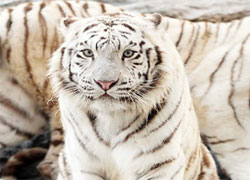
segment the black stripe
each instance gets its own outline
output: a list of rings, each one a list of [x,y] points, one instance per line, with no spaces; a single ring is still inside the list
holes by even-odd
[[[100,3],[101,8],[102,12],[102,13],[106,13],[105,3],[104,5],[104,3]]]
[[[76,73],[74,73],[71,71],[72,65],[70,60],[69,67],[69,78],[71,82],[73,82],[78,83],[76,82],[75,81],[73,78],[73,75],[76,75]],[[68,51],[68,56],[71,57],[72,53],[73,50],[71,49],[67,49]],[[71,59],[71,58],[70,57],[70,59]]]
[[[130,30],[134,32],[136,32],[136,31],[133,27],[126,23],[123,23],[122,25]]]
[[[130,32],[122,31],[118,31],[122,34],[132,35],[131,34]]]
[[[229,27],[226,28],[227,30],[225,34],[225,36],[222,41],[223,42],[226,40],[229,35],[231,30],[233,26],[236,21],[234,21],[230,23]]]
[[[132,60],[139,59],[141,56],[139,53],[137,56],[130,60]],[[132,63],[136,65],[141,65],[143,63]]]
[[[11,53],[12,51],[11,47],[8,47],[6,53],[6,59],[9,64],[11,59]]]
[[[123,88],[118,88],[117,91],[128,91],[132,89],[129,87],[125,87]]]
[[[98,36],[98,34],[94,34],[90,36],[89,39],[89,40],[93,38],[94,37]]]
[[[141,88],[137,91],[133,91],[131,92],[135,92],[137,96],[138,95],[140,97],[141,97],[148,92],[157,86],[160,85],[160,81],[162,76],[162,71],[156,71],[158,72],[154,73],[153,77],[148,83],[147,81],[148,79],[147,74],[143,73],[144,74],[138,74],[139,76],[143,76],[144,78],[144,80],[141,85],[144,87]],[[142,85],[144,85],[147,84],[147,86],[146,87]],[[139,94],[138,92],[139,90]]]
[[[63,151],[60,157],[61,158],[63,158],[62,161],[63,162],[62,167],[59,168],[59,175],[57,176],[60,176],[61,175],[64,180],[69,180],[67,176],[66,178],[67,174],[66,176],[66,171],[65,170],[67,165],[65,164],[67,164],[66,161],[65,156]]]
[[[231,49],[233,48],[231,48],[227,51],[226,52],[222,58],[222,59],[217,67],[211,74],[209,78],[209,85],[207,89],[203,95],[202,98],[203,99],[207,94],[210,90],[213,84],[214,79],[217,72],[223,64],[226,59],[229,52],[231,52]]]
[[[70,168],[69,170],[69,166],[67,166],[67,164],[66,157],[64,152],[62,152],[63,163],[64,167],[64,172],[67,177],[67,179],[69,179],[71,175],[71,172],[69,172]]]
[[[19,107],[17,106],[19,105],[14,104],[11,100],[6,98],[2,95],[0,93],[0,104],[1,104],[7,108],[13,111],[24,118],[25,119],[30,121],[31,119],[30,120],[30,115],[23,109]]]
[[[109,40],[104,41],[101,45],[100,43],[100,48],[101,50],[103,46],[109,42]]]
[[[189,51],[189,55],[188,56],[184,62],[185,65],[188,63],[193,54],[194,50],[194,48],[198,45],[196,43],[198,39],[200,31],[200,25],[198,24],[197,23],[198,27],[198,28],[196,32],[195,38]]]
[[[169,21],[167,19],[166,24],[165,30],[167,33],[169,26]]]
[[[230,142],[233,142],[237,139],[225,139],[227,140],[222,140],[214,141],[210,142],[212,141],[209,141],[209,144],[212,145],[222,144]]]
[[[106,142],[100,135],[97,129],[96,130],[96,126],[95,122],[96,124],[96,119],[97,119],[96,115],[92,113],[89,111],[88,110],[87,115],[89,119],[94,132],[99,141],[107,146],[111,145],[108,143],[110,142]]]
[[[64,0],[64,4],[65,2],[66,4],[70,10],[73,15],[76,16],[76,13],[75,13],[73,8],[72,7],[70,3],[65,0]]]
[[[9,16],[9,18],[6,25],[7,30],[7,34],[8,34],[11,28],[13,22],[12,21],[12,13],[13,9],[9,8],[8,10]]]
[[[141,63],[138,63],[134,62],[136,63],[132,63],[137,66],[142,65],[143,65],[142,61]],[[137,57],[137,59],[138,59],[138,58]]]
[[[234,33],[232,34],[236,35],[240,29],[242,24],[243,20],[239,20],[236,28],[235,29]]]
[[[204,32],[202,36],[203,40],[203,46],[202,50],[203,52],[206,48],[206,46],[207,42],[212,38],[210,38],[211,32],[209,27],[210,23],[206,22],[204,22],[205,26],[205,28]]]
[[[246,147],[240,147],[236,149],[231,151],[231,152],[244,151],[250,151],[250,148]]]
[[[235,60],[231,69],[231,79],[230,77],[231,82],[230,85],[231,83],[231,88],[230,93],[228,97],[228,103],[232,109],[233,111],[234,117],[238,125],[243,129],[245,129],[241,123],[237,114],[235,104],[234,106],[233,101],[232,99],[234,95],[235,91],[235,83],[234,79],[235,69],[237,64],[242,57],[244,52],[243,53],[245,44],[247,42],[250,36],[250,35],[249,33],[242,43],[238,58]]]
[[[172,162],[176,160],[176,158],[172,158],[167,160],[166,160],[155,164],[151,166],[149,170],[147,170],[149,171],[145,173],[148,174],[150,170],[151,171],[155,170],[163,166]]]
[[[148,134],[150,134],[156,131],[166,124],[175,114],[177,111],[181,103],[183,96],[182,94],[175,108],[169,115],[166,119],[166,120],[162,122],[159,126],[151,130]]]
[[[144,176],[148,174],[152,171],[154,171],[161,168],[161,167],[170,163],[171,163],[177,159],[175,158],[170,158],[172,159],[168,159],[164,161],[154,164],[149,168],[143,172],[138,174],[137,177],[137,179],[140,179]]]
[[[113,148],[114,149],[118,144],[126,142],[129,138],[135,134],[140,132],[141,131],[152,122],[159,112],[161,112],[161,111],[165,106],[167,102],[164,98],[161,103],[157,104],[156,105],[156,106],[151,109],[146,118],[145,117],[142,123],[141,123],[137,129],[133,131],[128,134],[127,135],[124,139],[123,141],[117,143]]]
[[[127,126],[121,129],[117,134],[118,135],[122,132],[126,130],[132,126],[132,124],[134,124],[140,117],[140,115],[137,115],[134,119],[134,120],[130,122]]]
[[[121,37],[124,37],[126,39],[130,39],[128,37],[122,34]]]
[[[28,3],[24,8],[24,30],[25,28],[24,35],[25,40],[24,38],[23,54],[24,62],[26,66],[26,70],[30,79],[31,82],[37,93],[41,95],[43,93],[41,93],[39,88],[34,79],[32,72],[32,68],[28,58],[29,50],[28,46],[29,36],[29,31],[27,15],[28,12],[31,11],[33,6],[32,3]]]
[[[89,9],[88,4],[87,2],[82,5],[84,6],[82,6],[85,12],[89,17],[90,15],[88,12],[88,7]]]
[[[162,58],[161,51],[160,51],[158,46],[155,46],[154,49],[156,53],[157,57],[157,61],[155,65],[156,67],[157,65],[162,63]]]
[[[24,137],[29,139],[30,138],[34,136],[34,134],[30,132],[28,132],[19,128],[20,127],[17,127],[9,123],[0,115],[0,122],[4,125],[10,128],[11,131],[15,131],[16,134]]]
[[[181,26],[181,32],[178,39],[176,43],[175,42],[176,47],[178,47],[183,35],[184,28],[185,24],[185,20],[183,20]]]
[[[100,38],[96,43],[96,48],[95,46],[96,50],[100,49],[98,47],[98,44],[103,40],[107,38],[104,37],[100,37]],[[111,42],[112,42],[112,41],[111,40]]]
[[[218,23],[217,26],[215,38],[215,44],[217,41],[220,29],[220,23]]]
[[[183,165],[181,165],[179,169],[173,174],[170,180],[176,179],[175,178],[183,168]]]
[[[194,165],[195,158],[196,160],[198,156],[197,155],[198,152],[200,152],[200,146],[196,146],[195,149],[196,150],[193,150],[189,156],[189,157],[186,162],[185,172],[188,172],[189,170],[192,166],[193,163]],[[195,176],[195,173],[194,174]]]
[[[63,61],[65,50],[67,48],[63,47],[61,49],[61,54],[60,61],[61,65],[60,69],[61,71],[64,67],[63,66]]]
[[[84,151],[88,153],[89,156],[90,154],[90,156],[95,158],[96,160],[97,158],[98,157],[91,152],[93,151],[88,150],[87,146],[86,148],[86,143],[81,140],[78,135],[76,129],[77,127],[77,129],[80,133],[80,137],[84,138],[86,140],[84,141],[89,141],[89,138],[83,134],[79,125],[72,114],[71,113],[69,114],[71,117],[71,119],[64,113],[64,116],[71,126],[75,136],[77,140],[81,146]],[[70,120],[72,119],[72,121]]]
[[[188,43],[191,42],[195,31],[194,25],[191,23],[192,30],[190,35],[189,38]]]
[[[60,12],[63,17],[66,17],[66,14],[60,5],[57,3],[57,6]]]
[[[118,50],[122,49],[121,48],[121,42],[119,38],[117,39],[118,41]]]
[[[42,14],[42,11],[45,6],[45,3],[41,3],[39,11],[39,21],[42,33],[43,45],[43,56],[45,53],[47,41],[47,37],[48,33],[47,30],[48,32],[46,21]]]
[[[83,32],[85,32],[89,30],[94,27],[98,26],[100,24],[96,23],[94,24],[88,25],[88,26],[84,28]]]
[[[152,49],[153,48],[148,48],[146,51],[147,63],[148,67],[147,65],[147,71],[145,75],[144,76],[145,79],[144,83],[147,83],[149,71],[151,66],[150,61],[150,52]]]
[[[143,53],[143,45],[145,45],[145,43],[146,42],[142,41],[139,43],[140,49],[140,53]]]
[[[171,134],[163,139],[161,144],[157,145],[149,150],[145,151],[147,152],[142,152],[138,154],[135,158],[138,158],[145,154],[155,153],[156,152],[162,149],[165,145],[169,143],[180,126],[183,118],[182,118],[174,129]]]
[[[119,84],[121,85],[125,85],[129,82],[124,81]]]

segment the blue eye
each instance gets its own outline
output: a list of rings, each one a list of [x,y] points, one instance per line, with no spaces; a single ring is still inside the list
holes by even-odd
[[[125,58],[129,58],[133,56],[135,52],[136,51],[133,51],[129,49],[127,50],[125,50],[123,54],[124,59]]]
[[[84,56],[89,57],[93,57],[94,55],[93,51],[89,49],[84,49],[82,52]]]

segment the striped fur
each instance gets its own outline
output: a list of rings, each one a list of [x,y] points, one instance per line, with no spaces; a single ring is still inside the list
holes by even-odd
[[[123,180],[132,179],[144,180],[153,179],[194,179],[218,179],[214,162],[210,154],[201,142],[196,116],[193,107],[186,76],[180,57],[170,39],[165,32],[161,34],[161,29],[153,31],[155,25],[150,25],[150,21],[125,13],[118,13],[82,19],[69,19],[64,21],[61,31],[65,38],[64,42],[58,50],[54,53],[49,66],[49,72],[54,90],[58,97],[62,123],[65,134],[65,141],[64,148],[59,157],[59,171],[58,180],[99,179]],[[99,80],[105,82],[113,81],[114,85],[109,90],[104,90],[98,85]],[[94,52],[88,56],[84,53],[87,48]],[[132,52],[128,56],[124,54],[128,49]]]
[[[248,142],[249,136],[249,112],[250,107],[249,74],[248,70],[250,65],[248,57],[249,41],[248,37],[249,31],[248,26],[250,19],[246,18],[225,23],[192,22],[153,15],[142,15],[158,27],[163,26],[176,46],[184,62],[196,111],[200,124],[201,133],[207,137],[208,142],[222,167],[232,179],[244,180],[250,177],[249,170],[250,162],[249,155],[250,147]],[[0,114],[6,118],[0,122],[1,133],[6,133],[7,138],[11,134],[13,141],[0,140],[1,147],[19,142],[41,131],[44,127],[47,118],[43,114],[48,114],[51,119],[53,134],[53,142],[43,168],[49,176],[51,172],[48,165],[55,159],[54,154],[60,149],[63,135],[60,125],[56,99],[52,97],[50,83],[45,77],[47,61],[51,55],[59,46],[63,40],[61,36],[57,31],[57,25],[61,18],[68,15],[82,17],[96,16],[106,12],[119,12],[119,9],[105,4],[81,1],[63,2],[47,1],[43,3],[30,3],[7,9],[0,13],[1,27],[0,31],[1,53],[0,66],[1,82],[7,86],[0,86],[0,92],[5,92],[3,95],[5,103],[0,103]],[[17,117],[16,122],[25,122],[18,124],[12,122],[14,118],[8,119],[9,115]],[[17,104],[20,97],[27,103]],[[27,126],[27,122],[30,118],[35,121]],[[31,114],[33,118],[29,117],[24,118],[23,114]],[[29,105],[36,102],[37,106]],[[19,110],[26,112],[21,114]],[[31,113],[38,111],[42,113]],[[10,110],[5,111],[6,107]],[[26,135],[22,136],[24,131]]]

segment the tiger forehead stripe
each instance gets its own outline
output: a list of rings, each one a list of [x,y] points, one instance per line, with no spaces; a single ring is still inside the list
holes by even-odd
[[[84,32],[88,31],[89,30],[94,27],[98,26],[100,24],[98,23],[94,23],[96,24],[92,24],[86,27],[83,31]]]
[[[136,32],[136,31],[133,27],[126,23],[123,23],[121,24],[130,30],[134,32]]]

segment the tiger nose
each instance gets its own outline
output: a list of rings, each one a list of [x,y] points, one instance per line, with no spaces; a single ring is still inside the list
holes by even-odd
[[[97,80],[99,81],[95,81],[103,90],[107,91],[108,90],[115,85],[117,81],[105,81]]]

